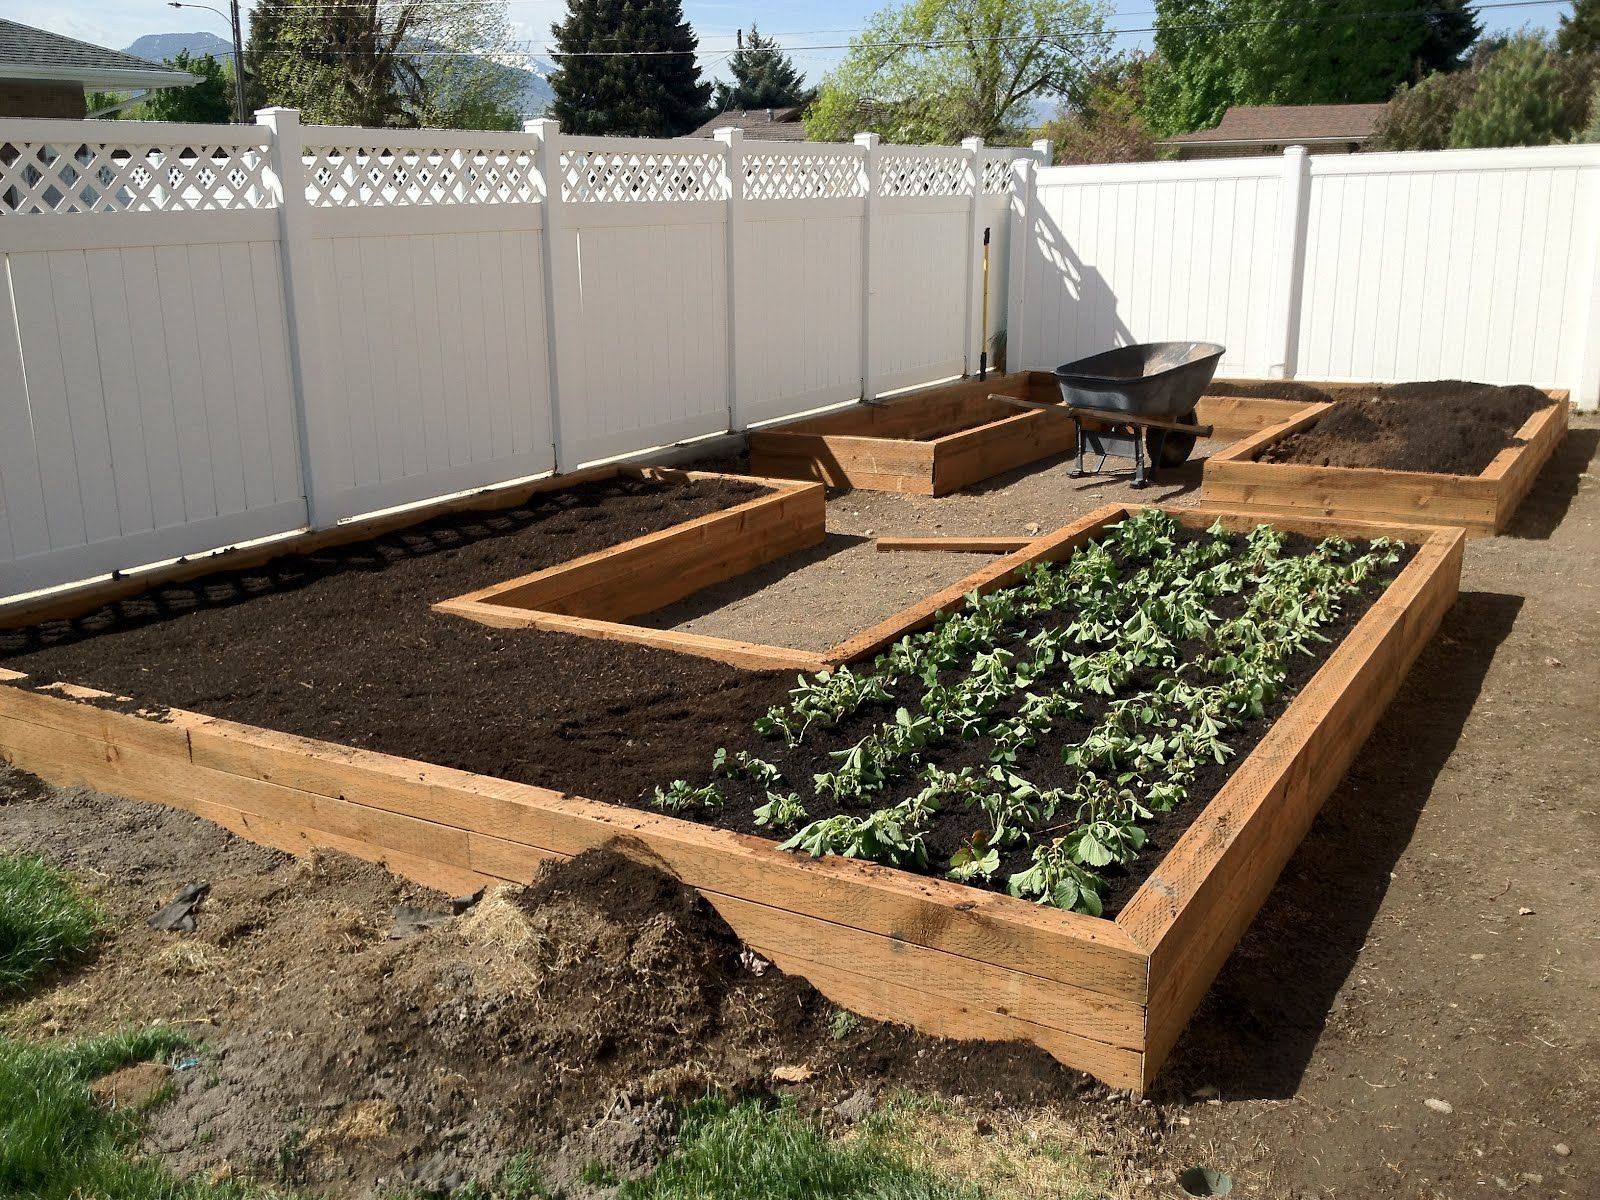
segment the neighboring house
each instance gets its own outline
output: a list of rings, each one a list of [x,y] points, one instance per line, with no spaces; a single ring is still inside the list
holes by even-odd
[[[697,137],[711,137],[718,128],[732,127],[741,129],[746,137],[757,140],[788,141],[807,141],[805,129],[801,119],[803,106],[788,107],[751,110],[731,110],[717,114],[690,135]]]
[[[199,81],[194,76],[120,51],[108,49],[0,18],[0,116],[79,118],[86,116],[86,91],[143,92],[155,89],[189,86]]]
[[[1166,139],[1157,143],[1161,147],[1175,149],[1179,159],[1251,156],[1277,154],[1290,145],[1303,145],[1312,154],[1357,153],[1372,136],[1375,123],[1385,104],[1354,104],[1281,106],[1230,106],[1216,127]]]

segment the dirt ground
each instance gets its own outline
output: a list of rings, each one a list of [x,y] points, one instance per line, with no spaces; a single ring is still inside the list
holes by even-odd
[[[1595,705],[1600,684],[1600,419],[1580,416],[1506,536],[1469,543],[1462,594],[1185,1033],[1148,1103],[1131,1102],[1057,1072],[1035,1080],[1036,1060],[1023,1055],[1006,1066],[1030,1084],[1007,1095],[975,1094],[959,1073],[900,1073],[895,1054],[835,1054],[812,1042],[828,1082],[814,1101],[831,1122],[848,1122],[846,1109],[908,1085],[941,1101],[914,1122],[908,1136],[947,1163],[1005,1164],[1016,1195],[1177,1196],[1176,1172],[1200,1162],[1233,1175],[1235,1196],[1268,1198],[1600,1196],[1600,824]],[[307,948],[298,984],[346,970],[341,953],[417,955],[381,936],[399,887],[347,863],[304,868],[210,832],[215,843],[193,849],[170,826],[209,827],[135,805],[113,822],[99,800],[0,778],[0,844],[40,848],[104,887],[125,926],[102,957],[4,1018],[9,1027],[76,1029],[120,1016],[210,1018],[209,1003],[234,1014],[211,1035],[259,1048],[270,1035],[252,1011],[274,972],[256,965],[265,940]],[[1113,499],[1194,501],[1200,476],[1196,462],[1138,494],[1114,477],[1070,481],[1066,461],[992,480],[971,492],[938,500],[857,492],[830,500],[829,526],[837,538],[919,533],[1018,533],[1050,528]],[[895,572],[963,573],[968,564],[914,566],[856,543],[803,567],[843,596],[820,608],[790,581],[744,596],[734,611],[688,617],[705,633],[737,618],[748,637],[764,626],[830,642],[846,619],[920,582]],[[217,885],[218,925],[200,930],[225,961],[185,976],[191,952],[161,944],[137,921],[202,869]],[[306,1113],[301,1132],[382,1145],[389,1109],[361,1108],[348,1086],[327,1120]],[[347,1048],[345,1077],[382,1092],[363,1072],[403,1072],[408,1058],[375,1027]],[[603,1138],[607,1117],[545,1133],[537,1143],[557,1161],[589,1152],[585,1137]],[[1063,1175],[1031,1147],[1069,1145],[1076,1175]],[[157,1133],[162,1140],[207,1109],[177,1105]],[[426,1182],[451,1169],[449,1157],[420,1161]],[[960,1050],[969,1072],[1003,1050]],[[117,857],[126,843],[146,846],[144,866]],[[215,1000],[218,971],[225,977],[240,1000]],[[649,1088],[616,1085],[648,1109]],[[464,1145],[500,1146],[474,1126]],[[647,1130],[653,1118],[640,1108],[624,1124]],[[948,1051],[899,1047],[913,1062]],[[218,880],[241,890],[237,912]],[[834,578],[846,553],[863,561]]]

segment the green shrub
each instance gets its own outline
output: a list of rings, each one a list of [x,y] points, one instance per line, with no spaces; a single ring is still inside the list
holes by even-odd
[[[78,893],[67,876],[36,856],[0,853],[0,999],[24,989],[52,967],[88,949],[95,941],[102,919],[98,909]]]
[[[865,1141],[832,1142],[788,1105],[766,1110],[753,1101],[731,1107],[722,1101],[708,1100],[689,1108],[679,1133],[679,1150],[645,1179],[623,1184],[617,1200],[982,1200],[984,1193],[974,1185],[954,1183],[913,1168],[894,1155]]]
[[[1584,115],[1574,100],[1572,74],[1541,38],[1523,37],[1511,40],[1484,65],[1478,85],[1463,102],[1450,125],[1449,147],[1456,148],[1544,145],[1567,140]]]

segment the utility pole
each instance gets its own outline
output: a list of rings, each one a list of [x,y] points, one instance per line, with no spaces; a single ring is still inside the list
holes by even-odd
[[[244,83],[243,48],[241,20],[238,0],[230,0],[230,13],[225,13],[209,5],[184,2],[180,0],[167,0],[168,6],[176,9],[191,8],[212,12],[230,22],[232,36],[234,67],[235,119],[238,124],[246,123],[247,114]]]

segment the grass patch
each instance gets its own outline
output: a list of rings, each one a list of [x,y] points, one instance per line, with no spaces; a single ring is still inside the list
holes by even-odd
[[[921,1170],[937,1170],[954,1178],[978,1182],[992,1200],[1093,1200],[1118,1191],[1106,1159],[1089,1154],[1089,1147],[1106,1142],[1104,1130],[1083,1130],[1049,1106],[997,1111],[973,1108],[962,1101],[902,1092],[892,1095],[857,1127],[857,1138]]]
[[[67,875],[34,855],[0,853],[0,999],[19,993],[53,967],[86,951],[96,941],[103,917],[97,907],[79,893]]]
[[[74,1041],[31,1043],[0,1035],[0,1195],[44,1200],[238,1200],[249,1193],[238,1187],[179,1180],[157,1163],[136,1156],[137,1118],[130,1113],[108,1111],[95,1102],[87,1087],[94,1079],[131,1063],[162,1058],[187,1043],[176,1031],[161,1028]]]
[[[733,1107],[719,1100],[708,1100],[689,1107],[679,1131],[679,1149],[644,1179],[623,1184],[617,1200],[985,1200],[986,1194],[976,1183],[952,1182],[929,1170],[913,1167],[900,1156],[870,1140],[841,1142],[831,1140],[787,1105],[770,1110],[750,1101]]]

